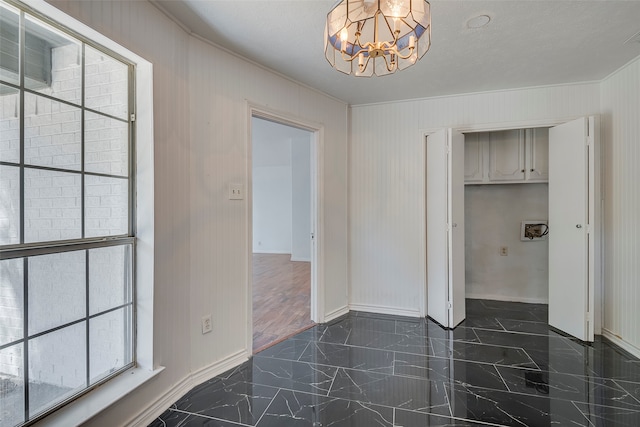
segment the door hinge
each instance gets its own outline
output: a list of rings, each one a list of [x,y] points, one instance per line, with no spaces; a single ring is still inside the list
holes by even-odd
[[[135,113],[131,113],[130,116],[130,120],[131,122],[135,122],[136,118]]]
[[[311,239],[313,240],[315,238],[315,234],[313,233],[311,233]]]
[[[450,310],[452,309],[452,303],[450,301],[447,303],[447,307],[449,311]]]

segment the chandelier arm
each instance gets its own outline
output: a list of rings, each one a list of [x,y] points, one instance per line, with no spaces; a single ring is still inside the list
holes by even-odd
[[[398,52],[400,51],[393,52],[401,59],[408,59],[414,54],[415,48],[413,47],[409,47],[409,51],[407,55],[405,56],[402,55]]]
[[[389,72],[393,72],[394,70],[393,66],[390,67],[390,65],[387,59],[387,57],[386,55],[382,55],[382,57],[384,61],[386,68]]]
[[[357,58],[360,52],[360,51],[352,55],[349,55],[344,52],[341,52],[342,59],[345,61],[350,62]]]
[[[362,67],[362,71],[364,71],[366,69],[371,58],[370,56],[367,56],[366,60],[363,65]]]
[[[366,48],[367,43],[368,44],[371,44],[371,42],[368,42],[363,45],[360,40],[360,35],[361,35],[360,31],[358,31],[355,33],[355,37],[354,44],[357,44],[362,49]]]

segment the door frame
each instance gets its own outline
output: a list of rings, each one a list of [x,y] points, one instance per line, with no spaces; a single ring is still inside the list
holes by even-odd
[[[252,263],[253,253],[253,196],[252,121],[253,117],[308,131],[313,135],[310,142],[311,214],[311,275],[310,314],[311,320],[317,323],[323,323],[325,318],[324,311],[324,242],[323,193],[324,126],[320,124],[257,104],[247,101],[247,135],[246,145],[247,161],[246,165],[247,187],[246,195],[247,205],[247,263],[246,267],[247,311],[247,327],[246,346],[249,357],[253,354],[253,267]]]
[[[434,127],[420,130],[420,136],[423,149],[423,159],[425,166],[423,180],[425,184],[425,191],[422,215],[423,233],[423,245],[425,257],[423,280],[420,298],[421,302],[420,310],[423,317],[428,315],[426,256],[427,239],[426,232],[426,147],[427,137],[441,129],[449,127],[453,130],[462,133],[484,132],[541,127],[552,127],[583,117],[595,116],[595,135],[599,140],[597,145],[598,155],[595,159],[595,195],[596,200],[593,206],[596,219],[594,228],[596,240],[594,244],[595,251],[594,258],[597,262],[594,268],[595,273],[593,278],[594,282],[594,332],[597,336],[602,334],[603,314],[604,252],[605,241],[602,235],[604,220],[604,191],[602,178],[604,174],[603,168],[604,144],[602,140],[601,127],[599,126],[600,118],[599,114],[585,114],[555,119],[544,119],[497,122],[469,125]]]

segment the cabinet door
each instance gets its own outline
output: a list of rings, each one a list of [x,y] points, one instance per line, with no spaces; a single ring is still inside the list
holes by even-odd
[[[526,176],[528,181],[535,181],[548,182],[549,134],[549,128],[536,128],[526,130],[526,155],[527,153]]]
[[[485,134],[477,133],[472,133],[465,135],[464,152],[464,183],[479,183],[484,181],[483,153]]]
[[[489,177],[490,181],[524,181],[525,177],[524,157],[524,145],[523,130],[505,130],[507,131],[489,132],[489,139],[490,162]]]

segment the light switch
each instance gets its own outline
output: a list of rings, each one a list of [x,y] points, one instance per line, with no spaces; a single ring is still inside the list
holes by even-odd
[[[229,200],[240,200],[244,199],[244,191],[243,186],[244,185],[240,184],[235,183],[237,184],[229,184]]]

